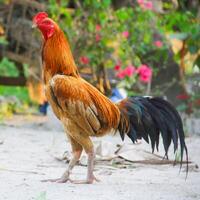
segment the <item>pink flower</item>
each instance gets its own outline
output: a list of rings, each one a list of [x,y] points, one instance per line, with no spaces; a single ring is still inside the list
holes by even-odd
[[[120,65],[116,65],[114,68],[115,71],[119,71],[121,68],[121,66]]]
[[[140,4],[144,4],[144,0],[137,0],[137,3]]]
[[[151,1],[147,1],[146,3],[145,1],[144,7],[148,10],[152,10],[153,9],[153,5]]]
[[[96,42],[99,42],[101,39],[101,35],[97,34],[96,33],[96,38],[95,36]]]
[[[152,74],[152,69],[146,65],[142,65],[137,69],[137,73],[138,71],[140,81],[145,82],[143,83],[147,83],[151,80]]]
[[[122,31],[122,35],[124,38],[128,38],[129,36],[129,32],[128,31],[124,31],[123,33]]]
[[[135,67],[131,65],[127,66],[124,70],[124,73],[129,77],[131,77],[136,71]]]
[[[84,56],[80,57],[80,62],[83,64],[89,64],[90,61],[88,57]]]
[[[101,30],[101,25],[97,24],[96,26],[96,30],[97,32]]]
[[[123,79],[126,75],[125,70],[123,70],[119,71],[116,75],[116,77],[117,77],[121,79]]]
[[[161,48],[163,45],[162,41],[158,40],[154,42],[154,45],[159,48]]]
[[[140,6],[142,9],[147,10],[152,10],[153,9],[153,5],[152,1],[138,0],[137,1],[137,2]]]

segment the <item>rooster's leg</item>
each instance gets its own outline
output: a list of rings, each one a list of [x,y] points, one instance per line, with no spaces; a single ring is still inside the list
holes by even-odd
[[[93,173],[94,169],[94,165],[95,155],[94,151],[90,152],[88,154],[88,162],[87,175],[87,179],[85,183],[93,183],[93,181],[95,181],[99,182],[99,179],[96,178]]]
[[[87,176],[86,180],[71,180],[72,183],[79,184],[90,184],[94,182],[95,181],[99,182],[99,180],[95,177],[93,173],[94,167],[94,162],[95,154],[93,150],[92,152],[88,153],[88,165],[87,172]]]
[[[68,167],[61,177],[56,179],[49,179],[41,181],[43,182],[49,182],[64,183],[68,181],[68,180],[71,181],[69,177],[72,171],[72,170],[76,164],[77,162],[80,158],[82,152],[82,148],[83,149],[81,145],[79,145],[76,141],[69,137],[71,144],[73,153],[73,157],[70,161]]]
[[[86,180],[73,180],[73,181],[71,180],[72,183],[79,184],[90,184],[94,182],[95,181],[100,181],[94,176],[93,172],[94,168],[94,164],[95,154],[92,142],[89,137],[84,137],[84,138],[82,137],[81,143],[88,156],[88,161],[87,172],[87,176]]]

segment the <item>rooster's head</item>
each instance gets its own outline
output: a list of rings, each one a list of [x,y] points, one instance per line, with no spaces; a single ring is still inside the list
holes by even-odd
[[[45,12],[40,12],[34,16],[33,19],[33,23],[32,27],[35,28],[37,27],[42,33],[43,35],[45,40],[46,40],[53,36],[54,33],[57,26],[55,22],[52,19],[48,18],[48,14]]]

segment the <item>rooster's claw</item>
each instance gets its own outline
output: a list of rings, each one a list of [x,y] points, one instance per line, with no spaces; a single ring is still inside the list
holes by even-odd
[[[41,180],[41,182],[48,182],[61,183],[66,183],[68,181],[72,182],[71,181],[69,178],[65,177],[60,177],[62,178],[52,179]]]

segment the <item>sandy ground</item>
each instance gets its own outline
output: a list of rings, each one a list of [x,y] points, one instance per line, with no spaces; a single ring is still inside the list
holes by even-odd
[[[70,183],[61,184],[55,183],[44,183],[40,181],[49,178],[55,178],[60,177],[67,165],[62,161],[58,161],[55,157],[62,157],[62,153],[67,149],[69,152],[70,146],[66,143],[65,136],[62,132],[50,130],[43,126],[43,120],[41,117],[41,123],[32,124],[29,120],[25,119],[24,123],[15,123],[9,122],[0,126],[0,200],[29,200],[33,199],[38,200],[63,200],[65,199],[74,200],[78,199],[83,200],[109,200],[114,199],[119,200],[130,199],[143,200],[147,199],[160,200],[200,200],[200,176],[198,166],[200,166],[199,145],[200,147],[200,137],[191,137],[187,138],[187,143],[192,164],[190,164],[188,179],[185,181],[185,165],[182,171],[179,175],[179,167],[170,165],[158,165],[138,164],[130,163],[126,166],[111,162],[98,162],[95,167],[95,174],[102,181],[91,185],[77,185]],[[86,177],[86,166],[76,166],[73,172],[72,178],[79,179]],[[119,138],[109,136],[102,139],[109,142],[105,144],[118,144]],[[139,149],[145,149],[150,152],[150,147],[143,143],[136,146]],[[105,145],[105,150],[109,153],[109,145]],[[133,150],[131,154],[136,156],[137,152]],[[126,140],[126,142],[130,147],[130,142]]]

